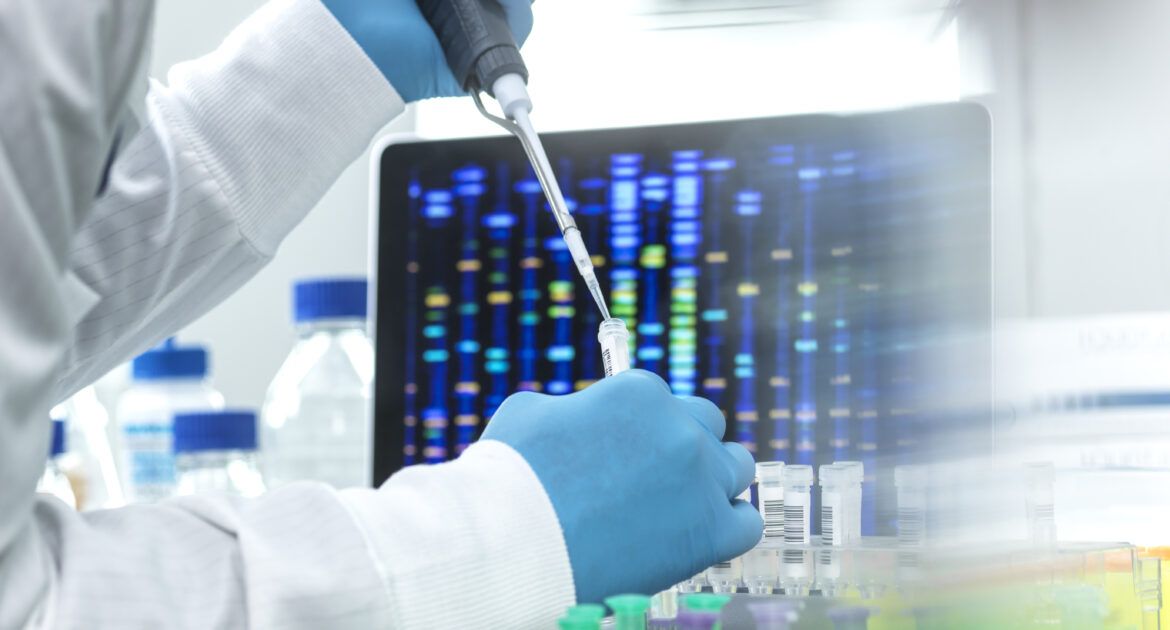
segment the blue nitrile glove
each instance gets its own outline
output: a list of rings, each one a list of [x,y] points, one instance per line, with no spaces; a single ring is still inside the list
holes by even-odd
[[[465,94],[449,69],[439,42],[414,0],[321,0],[365,52],[403,99],[407,103],[429,98]],[[522,44],[532,28],[531,0],[498,0],[505,11],[508,23],[518,44]]]
[[[749,503],[732,499],[750,485],[754,475],[753,457],[740,444],[720,442],[726,426],[722,412],[707,399],[675,397],[662,379],[646,371],[633,370],[602,380],[580,392],[558,397],[524,392],[509,397],[494,414],[482,437],[508,443],[527,460],[548,494],[562,526],[579,602],[600,602],[604,597],[619,593],[654,593],[692,576],[712,564],[743,554],[761,540],[763,524],[758,511]]]

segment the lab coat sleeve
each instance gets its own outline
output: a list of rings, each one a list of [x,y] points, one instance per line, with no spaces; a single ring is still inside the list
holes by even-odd
[[[240,627],[277,628],[546,627],[574,596],[568,557],[555,513],[537,478],[519,455],[498,442],[478,445],[452,464],[404,472],[378,490],[336,491],[318,484],[292,484],[252,501],[203,496],[78,515],[52,498],[33,498],[32,484],[47,452],[47,404],[207,310],[268,261],[283,238],[382,124],[402,109],[402,102],[318,0],[276,0],[247,21],[212,55],[177,67],[149,96],[157,117],[122,145],[105,189],[90,213],[50,224],[38,218],[64,208],[28,192],[56,186],[51,177],[32,178],[11,163],[23,155],[13,137],[43,139],[38,130],[77,122],[54,119],[51,108],[30,119],[31,131],[5,125],[0,164],[0,257],[6,278],[0,291],[0,553],[0,627]],[[114,122],[103,133],[84,133],[48,147],[45,168],[58,169],[66,151],[108,146]],[[78,190],[97,190],[97,176],[79,179]],[[83,94],[88,86],[69,84],[64,96]],[[100,174],[104,151],[86,164]],[[70,171],[58,183],[75,182]]]
[[[88,293],[92,306],[77,326],[74,342],[56,391],[62,398],[193,320],[231,294],[268,262],[285,236],[320,199],[345,168],[359,157],[376,132],[404,109],[402,100],[325,7],[315,0],[276,0],[267,4],[231,33],[219,48],[204,57],[172,67],[164,84],[151,85],[144,127],[122,149],[109,177],[109,184],[75,238],[68,261],[72,275],[80,281],[82,302]],[[322,248],[345,246],[339,243],[322,243]]]

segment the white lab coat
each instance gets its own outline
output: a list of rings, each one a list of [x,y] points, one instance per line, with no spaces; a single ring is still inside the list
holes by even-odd
[[[515,451],[497,441],[475,445],[456,463],[401,472],[380,489],[333,490],[321,484],[293,484],[255,500],[197,497],[81,515],[33,491],[48,449],[50,405],[199,316],[237,288],[269,260],[280,242],[383,125],[403,110],[402,101],[319,0],[275,0],[246,21],[213,54],[172,68],[166,85],[153,84],[148,97],[162,120],[138,126],[126,105],[142,77],[154,3],[128,0],[0,0],[0,627],[188,628],[504,628],[549,627],[574,597],[571,571],[556,515],[536,476]]]

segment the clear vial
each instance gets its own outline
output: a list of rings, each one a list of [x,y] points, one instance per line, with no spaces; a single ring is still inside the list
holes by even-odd
[[[602,321],[599,327],[598,340],[601,347],[605,377],[609,377],[628,370],[631,368],[628,343],[629,339],[629,332],[624,321],[620,319],[611,318]]]
[[[796,549],[784,549],[782,553],[782,587],[786,595],[801,596],[806,595],[812,579],[812,560],[807,547],[810,543],[810,530],[811,487],[815,481],[812,467],[807,465],[786,465],[784,469],[784,546],[801,547]]]
[[[861,461],[838,461],[833,463],[846,469],[848,477],[847,481],[848,487],[845,499],[846,507],[842,531],[845,539],[845,544],[855,544],[861,541],[861,530],[862,496],[864,477],[864,467]]]
[[[175,489],[175,470],[172,440],[172,416],[178,412],[218,410],[224,407],[223,395],[212,388],[208,381],[208,351],[202,346],[178,346],[173,338],[134,359],[132,363],[133,384],[119,398],[116,415],[121,457],[122,489],[127,502],[150,502],[173,496]]]
[[[77,507],[76,499],[70,481],[63,471],[59,460],[66,454],[66,428],[64,419],[52,419],[52,433],[49,456],[47,460],[45,470],[37,485],[37,492],[53,495],[73,508]]]
[[[259,496],[265,489],[256,462],[257,437],[256,432],[256,414],[248,411],[219,411],[217,412],[181,413],[174,416],[174,444],[178,474],[177,492],[180,496],[209,493],[223,493],[245,497]]]
[[[821,490],[821,544],[825,546],[843,546],[846,542],[846,527],[848,504],[849,485],[847,482],[848,472],[845,468],[838,465],[820,465],[818,479]]]
[[[373,345],[366,331],[367,281],[354,278],[331,278],[299,281],[293,287],[294,316],[298,340],[269,387],[262,413],[261,442],[261,462],[267,485],[274,488],[297,480],[321,481],[339,488],[370,485],[372,480],[371,393],[374,369]]]
[[[926,535],[925,511],[926,513],[927,474],[924,467],[916,465],[895,466],[895,480],[897,503],[897,538],[899,546],[908,547],[921,547]]]
[[[1056,545],[1056,531],[1054,505],[1054,465],[1050,462],[1038,462],[1025,464],[1025,487],[1026,493],[1025,502],[1028,533],[1032,544],[1039,548],[1050,548]]]
[[[772,594],[778,585],[780,570],[778,549],[758,546],[743,556],[743,581],[750,593],[765,595]]]
[[[776,461],[757,462],[756,473],[758,482],[757,489],[759,507],[764,523],[764,539],[771,541],[782,541],[784,536],[784,463]]]

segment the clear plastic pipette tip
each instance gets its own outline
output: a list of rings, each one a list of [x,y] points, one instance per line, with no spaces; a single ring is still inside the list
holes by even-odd
[[[603,320],[607,320],[611,319],[610,313],[596,277],[586,279],[586,281],[589,291],[593,298],[601,313]]]

